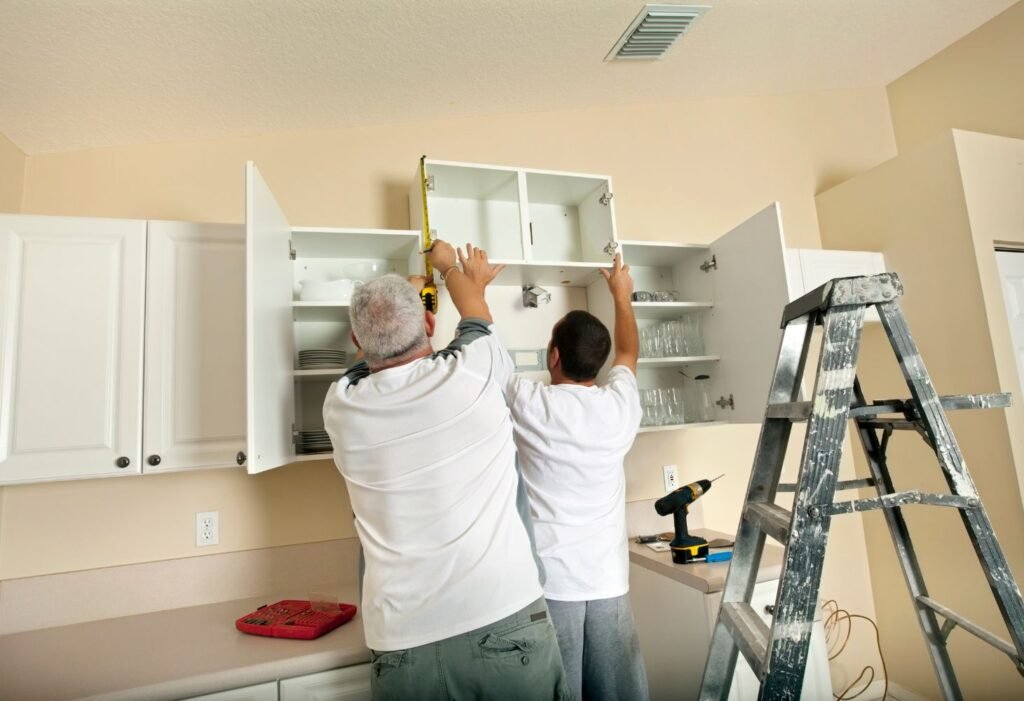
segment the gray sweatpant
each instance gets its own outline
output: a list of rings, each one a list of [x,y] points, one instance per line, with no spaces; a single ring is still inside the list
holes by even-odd
[[[557,635],[559,646],[568,683],[578,701],[645,701],[649,698],[647,678],[635,628],[634,619],[628,594],[618,597],[586,601],[566,601],[546,600]]]

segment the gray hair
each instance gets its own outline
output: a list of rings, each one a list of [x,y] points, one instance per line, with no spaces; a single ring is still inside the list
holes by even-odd
[[[428,343],[424,322],[424,306],[416,290],[406,279],[394,274],[389,274],[369,282],[357,288],[350,301],[350,315],[352,330],[364,352],[367,363],[372,367],[401,357],[421,348]]]

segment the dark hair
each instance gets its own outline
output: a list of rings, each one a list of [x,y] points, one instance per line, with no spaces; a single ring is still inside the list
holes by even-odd
[[[552,343],[559,353],[562,372],[568,378],[577,382],[593,380],[604,364],[611,350],[611,338],[608,330],[600,320],[586,311],[576,310],[570,312],[553,328]]]

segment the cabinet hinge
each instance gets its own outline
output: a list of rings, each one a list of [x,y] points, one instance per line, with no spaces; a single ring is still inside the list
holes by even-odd
[[[735,410],[734,398],[732,393],[727,397],[723,396],[716,400],[715,404],[719,406],[723,410],[727,408],[731,410]]]
[[[601,205],[606,206],[610,203],[613,197],[613,193],[609,192],[604,193],[598,200]]]
[[[610,239],[609,241],[603,249],[604,253],[612,257],[615,255],[619,247],[619,243]]]
[[[296,252],[291,243],[290,241],[289,243],[289,257],[292,261],[296,259]]]
[[[700,268],[703,272],[707,273],[714,269],[717,269],[717,260],[715,255],[713,255],[710,260],[711,261],[706,260],[701,264]]]
[[[432,173],[426,176],[426,190],[432,192],[435,190],[435,177]]]

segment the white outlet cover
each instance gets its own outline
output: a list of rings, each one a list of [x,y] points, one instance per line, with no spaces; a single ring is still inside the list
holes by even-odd
[[[211,512],[196,512],[196,519],[195,534],[197,548],[219,544],[219,512],[213,511]]]
[[[671,464],[673,465],[664,465],[663,470],[664,488],[666,493],[673,491],[680,487],[678,469],[677,465]]]

